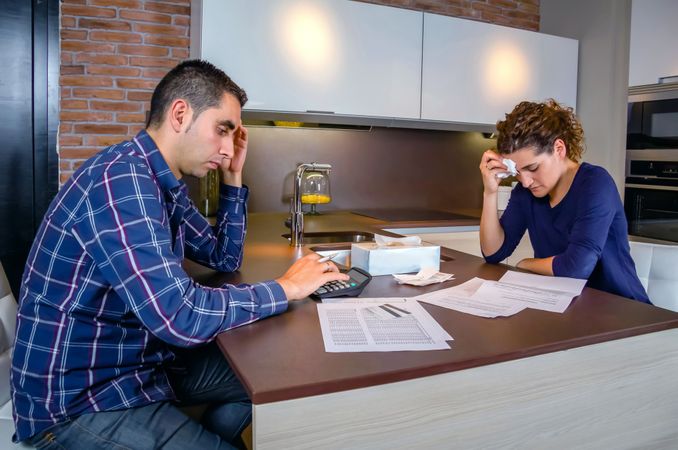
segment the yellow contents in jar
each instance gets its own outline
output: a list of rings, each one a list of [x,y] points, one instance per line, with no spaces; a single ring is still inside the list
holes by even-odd
[[[323,204],[331,202],[331,197],[329,195],[321,194],[303,194],[301,197],[301,202],[305,204]]]

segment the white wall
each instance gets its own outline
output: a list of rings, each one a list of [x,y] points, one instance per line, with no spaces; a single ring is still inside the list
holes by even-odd
[[[632,0],[632,6],[629,75],[629,86],[633,86],[658,83],[658,77],[673,76],[678,76],[678,35],[675,30],[678,25],[678,0]]]
[[[628,73],[631,0],[542,0],[540,5],[540,32],[579,39],[579,57],[577,111],[585,131],[587,150],[583,160],[606,168],[615,180],[619,191],[623,193],[625,164],[626,130],[626,115],[628,96]]]

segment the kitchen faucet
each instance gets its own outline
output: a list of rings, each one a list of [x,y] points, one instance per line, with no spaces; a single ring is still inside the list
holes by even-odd
[[[301,198],[301,183],[304,173],[309,170],[328,173],[333,167],[329,164],[309,163],[302,163],[297,168],[294,180],[294,187],[293,196],[291,200],[291,229],[290,246],[299,247],[303,245],[303,237],[304,221]]]

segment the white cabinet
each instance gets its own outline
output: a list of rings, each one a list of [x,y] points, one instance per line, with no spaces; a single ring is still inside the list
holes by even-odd
[[[490,124],[494,124],[522,100],[542,101],[547,98],[553,98],[569,106],[576,107],[578,48],[578,41],[534,32],[426,13],[424,17],[424,36],[422,82],[422,119]]]
[[[479,235],[479,231],[462,231],[458,232],[446,232],[416,233],[410,235],[416,235],[420,237],[425,241],[448,248],[480,257],[482,257],[482,253],[480,249]],[[502,262],[514,266],[521,260],[525,258],[534,258],[534,252],[527,232],[525,234],[511,256]]]
[[[249,101],[245,109],[300,112],[330,112],[343,115],[412,118],[420,118],[421,53],[422,41],[422,13],[414,11],[344,0],[204,0],[193,4],[201,6],[200,17],[199,49],[192,49],[193,55],[210,61],[221,68],[248,92]]]
[[[678,20],[678,3],[674,0],[632,0],[629,69],[629,86],[633,86],[658,83],[658,78],[678,76],[678,46],[676,46],[676,36],[675,27]]]

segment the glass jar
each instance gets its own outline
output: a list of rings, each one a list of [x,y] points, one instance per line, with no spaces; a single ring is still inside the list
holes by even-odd
[[[197,206],[199,211],[205,216],[207,217],[216,215],[219,199],[219,188],[220,184],[219,179],[219,170],[210,170],[207,175],[199,179],[199,194]]]

